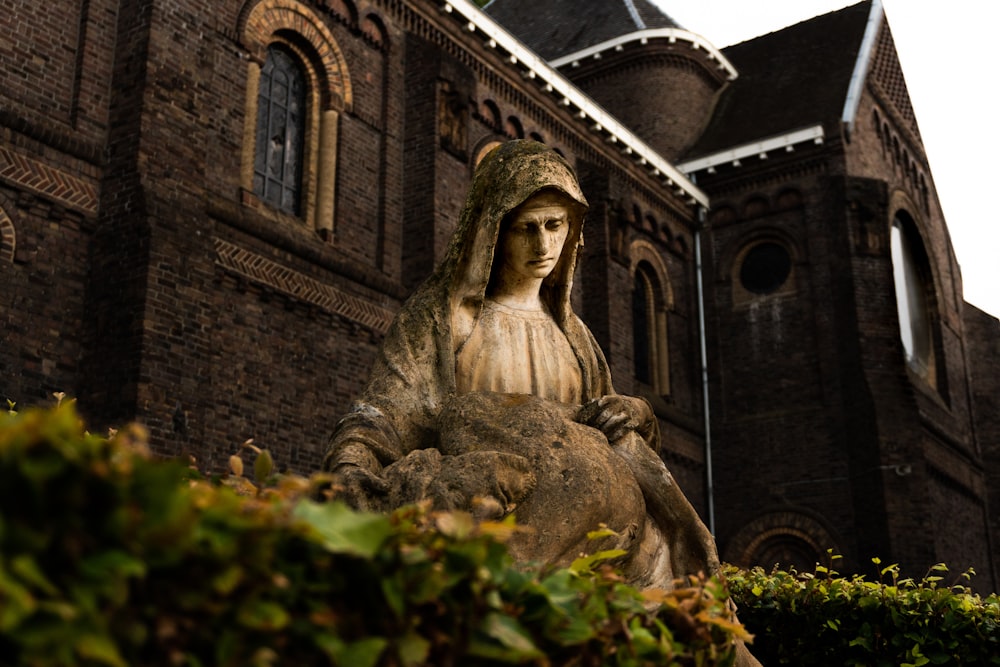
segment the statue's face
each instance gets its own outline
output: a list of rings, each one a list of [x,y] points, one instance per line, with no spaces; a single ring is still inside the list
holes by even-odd
[[[499,240],[499,257],[503,262],[502,271],[512,277],[535,279],[544,279],[552,272],[559,260],[570,229],[569,212],[566,198],[560,194],[546,192],[534,195],[514,210]]]

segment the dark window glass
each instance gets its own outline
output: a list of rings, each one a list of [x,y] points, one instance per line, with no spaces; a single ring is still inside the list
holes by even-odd
[[[791,268],[791,258],[788,252],[782,245],[772,242],[763,242],[755,245],[747,252],[740,269],[740,281],[744,288],[756,294],[768,294],[774,292],[784,285],[790,274]]]
[[[633,337],[634,372],[636,379],[646,384],[651,384],[651,355],[650,324],[653,316],[650,302],[651,288],[647,278],[640,269],[636,271],[632,299]]]
[[[300,207],[305,119],[305,77],[302,69],[292,56],[280,48],[272,46],[268,50],[267,58],[261,74],[258,102],[254,174],[254,192],[266,203],[285,212],[298,215]]]
[[[901,220],[896,218],[891,229],[891,249],[900,333],[908,363],[922,375],[927,376],[933,354],[932,339],[927,297],[926,262],[922,256],[919,238],[915,231],[910,233]]]

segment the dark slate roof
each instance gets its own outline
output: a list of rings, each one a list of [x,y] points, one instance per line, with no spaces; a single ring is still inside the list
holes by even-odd
[[[822,123],[828,133],[841,118],[851,77],[859,52],[871,6],[871,0],[866,1],[724,49],[723,53],[739,72],[738,78],[724,91],[705,131],[684,159],[692,159],[758,140]]]
[[[678,24],[647,0],[493,0],[483,10],[531,49],[547,60],[553,60],[608,40],[644,29],[665,28],[681,28]]]

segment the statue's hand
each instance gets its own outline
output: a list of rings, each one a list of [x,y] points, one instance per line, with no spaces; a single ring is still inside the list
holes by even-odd
[[[577,414],[576,421],[602,431],[609,442],[613,444],[630,432],[638,432],[644,439],[650,431],[654,417],[648,403],[642,399],[614,394],[602,396],[583,405]]]
[[[337,466],[332,472],[334,488],[337,492],[337,497],[342,499],[357,510],[378,510],[379,500],[388,493],[389,489],[387,482],[378,475],[356,464],[345,463]]]

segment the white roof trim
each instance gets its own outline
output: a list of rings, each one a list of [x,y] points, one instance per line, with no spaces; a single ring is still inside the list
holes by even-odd
[[[703,37],[694,33],[682,29],[672,28],[659,28],[642,30],[617,37],[586,48],[574,53],[553,60],[549,63],[557,69],[569,63],[576,67],[582,61],[588,58],[599,58],[602,53],[613,49],[621,52],[626,44],[637,42],[644,45],[649,41],[656,39],[665,39],[672,43],[680,40],[691,44],[692,49],[704,49],[709,59],[717,62],[718,69],[727,71],[729,81],[738,78],[738,73],[735,68],[722,53]]]
[[[712,170],[720,164],[732,164],[739,167],[742,159],[756,157],[760,159],[767,159],[768,153],[783,150],[787,152],[793,151],[795,145],[807,142],[821,145],[824,141],[824,134],[822,125],[816,125],[786,134],[764,139],[760,141],[741,145],[736,147],[677,165],[684,173],[690,174],[707,169]]]
[[[707,207],[709,203],[707,195],[691,182],[688,177],[645,143],[560,74],[539,56],[524,45],[469,0],[440,0],[443,11],[455,15],[468,31],[481,34],[487,46],[506,52],[509,64],[519,69],[523,76],[536,82],[542,89],[560,100],[562,105],[570,108],[579,122],[588,124],[590,131],[599,134],[608,142],[620,146],[622,152],[680,195],[686,194],[692,202]]]
[[[881,0],[873,0],[863,38],[850,82],[842,115],[842,123],[847,127],[848,133],[853,132],[856,116],[863,90],[864,83],[875,46],[875,41],[882,23],[883,9]]]

